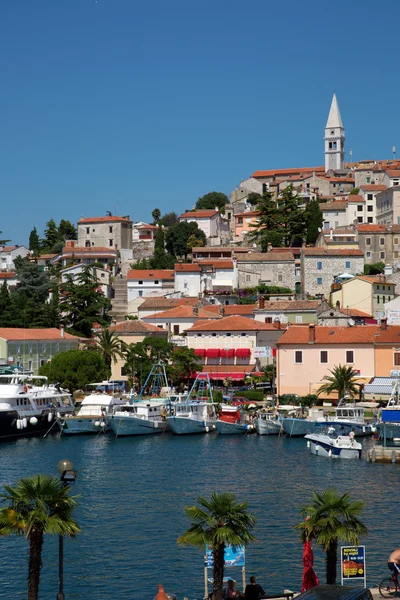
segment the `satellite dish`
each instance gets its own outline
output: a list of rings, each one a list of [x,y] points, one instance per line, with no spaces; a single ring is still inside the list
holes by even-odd
[[[348,325],[351,327],[352,327],[356,324],[354,320],[351,317],[348,321]]]

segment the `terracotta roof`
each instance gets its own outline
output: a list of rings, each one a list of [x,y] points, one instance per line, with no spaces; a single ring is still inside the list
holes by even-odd
[[[354,178],[350,177],[327,177],[324,179],[326,179],[331,182],[350,183],[354,183]]]
[[[36,258],[38,259],[36,260],[50,260],[56,256],[58,255],[56,254],[42,254]]]
[[[390,285],[394,285],[394,282],[390,281],[386,277],[384,281],[379,275],[372,276],[364,275],[360,275],[355,278],[359,279],[373,283],[379,284]]]
[[[232,251],[232,253],[245,253],[249,252],[252,248],[251,247],[237,246],[206,246],[202,247],[192,247],[192,253],[194,252],[198,253],[205,252],[223,252]]]
[[[341,312],[348,316],[360,317],[367,318],[372,318],[372,315],[369,314],[354,308],[341,308],[340,311]]]
[[[142,318],[152,320],[161,319],[161,320],[178,318],[197,319],[209,319],[220,318],[220,316],[213,311],[208,311],[208,307],[199,307],[197,316],[194,313],[194,306],[182,305],[167,310],[150,315]]]
[[[15,277],[16,273],[14,272],[0,272],[0,279],[11,279]]]
[[[174,280],[174,271],[169,270],[165,269],[145,270],[141,269],[133,269],[128,272],[127,278],[131,280],[133,279],[144,280]]]
[[[314,344],[343,344],[349,347],[354,344],[372,344],[375,339],[375,335],[378,329],[374,326],[342,327],[335,327],[314,325],[315,339]],[[309,345],[310,335],[310,327],[299,327],[292,324],[284,333],[276,343],[280,346],[287,345]]]
[[[262,170],[256,171],[250,176],[255,178],[260,177],[268,177],[284,175],[289,175],[303,172],[314,172],[312,171],[321,172],[325,172],[325,167],[318,166],[320,167],[295,168],[288,169],[266,170]]]
[[[356,227],[359,232],[364,232],[369,233],[378,232],[383,233],[387,232],[387,228],[386,225],[374,224],[360,224],[356,225]]]
[[[62,255],[76,254],[93,253],[107,253],[114,256],[118,254],[117,250],[113,248],[101,247],[91,246],[93,247],[67,246],[63,248]]]
[[[11,246],[4,246],[0,247],[0,253],[5,253],[10,252],[18,248],[18,246],[17,245],[13,245]]]
[[[294,261],[294,256],[292,252],[287,252],[285,251],[279,252],[280,249],[276,249],[276,252],[269,252],[265,253],[255,252],[251,252],[244,256],[237,256],[238,263],[245,262],[252,262],[250,261],[259,262],[270,262],[268,261],[283,262]]]
[[[214,258],[216,259],[209,258],[200,259],[195,259],[197,264],[201,267],[213,266],[216,269],[233,269],[234,265],[232,260],[224,258]]]
[[[313,247],[311,248],[302,248],[302,254],[306,256],[352,256],[363,257],[364,255],[362,251],[358,249],[353,248],[347,249],[341,249],[318,247]]]
[[[239,213],[235,213],[234,217],[247,217],[245,218],[257,217],[261,214],[260,211],[249,211],[247,212]]]
[[[114,326],[109,327],[109,330],[117,332],[123,334],[148,334],[164,332],[165,335],[169,335],[168,334],[167,330],[163,330],[158,327],[145,322],[141,320],[127,320]]]
[[[0,328],[0,338],[7,340],[19,340],[23,341],[36,340],[54,340],[59,341],[64,339],[69,340],[78,340],[79,338],[68,333],[64,333],[64,338],[58,328],[44,328],[40,329],[38,328],[29,329],[23,328]]]
[[[175,266],[175,272],[201,272],[201,268],[200,267],[197,263],[191,263],[193,264],[187,263],[176,263]]]
[[[268,311],[278,311],[282,312],[291,311],[300,311],[309,310],[316,311],[320,303],[318,300],[294,300],[290,301],[264,301],[264,309],[255,309],[259,312]]]
[[[103,216],[99,217],[90,217],[86,218],[82,217],[78,222],[78,224],[83,223],[90,223],[117,222],[121,222],[132,223],[132,222],[129,218],[116,216]]]
[[[180,219],[195,218],[210,218],[217,214],[219,214],[219,212],[214,209],[209,209],[211,210],[202,210],[188,211],[182,214],[179,218]]]
[[[336,228],[338,229],[333,229],[332,231],[334,235],[351,235],[355,236],[355,233],[353,228],[347,228],[349,229],[341,228]],[[330,234],[330,230],[326,231],[323,232],[329,234]]]
[[[348,203],[363,203],[365,202],[365,198],[363,196],[359,195],[349,195],[348,199]]]
[[[391,178],[400,178],[400,170],[387,169],[386,172],[387,175]]]
[[[212,305],[207,305],[205,308],[208,312],[218,313],[222,307],[224,310],[224,316],[240,315],[244,316],[245,315],[250,315],[254,316],[253,311],[257,308],[257,304],[245,304],[219,305],[216,304]]]
[[[345,210],[348,206],[347,202],[337,201],[336,202],[324,203],[320,203],[319,206],[321,211],[323,212],[334,211]]]
[[[154,297],[146,298],[138,308],[141,310],[150,309],[167,309],[186,304],[191,305],[195,305],[199,301],[197,297],[175,298],[168,298],[164,296]]]
[[[361,186],[361,189],[365,191],[383,191],[387,190],[387,186],[382,184],[365,184]],[[398,176],[400,176],[400,170],[398,173]]]
[[[197,323],[186,331],[210,331],[214,332],[219,331],[255,331],[264,330],[277,331],[273,324],[267,324],[245,317],[238,315],[230,316],[224,317],[217,321],[213,320]]]

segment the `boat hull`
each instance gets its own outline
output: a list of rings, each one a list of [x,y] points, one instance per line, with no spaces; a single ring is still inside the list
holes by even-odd
[[[115,415],[110,419],[109,423],[111,430],[118,436],[133,436],[158,434],[162,433],[168,429],[168,424],[166,420],[154,420],[144,419],[132,416],[119,416]]]
[[[209,421],[199,420],[188,417],[180,417],[172,416],[167,418],[167,422],[172,432],[177,435],[182,435],[208,433],[216,430],[216,421]]]
[[[249,434],[254,432],[254,427],[252,424],[238,423],[233,423],[221,420],[217,420],[216,425],[217,432],[222,435],[238,435]]]
[[[285,433],[291,437],[299,437],[314,432],[316,428],[316,421],[311,420],[286,417],[282,419],[282,427]]]
[[[282,430],[282,426],[280,421],[271,420],[267,419],[257,418],[255,422],[255,426],[256,432],[260,435],[276,435],[280,434]]]
[[[110,419],[97,417],[74,417],[63,420],[61,424],[61,435],[73,435],[96,434],[110,431],[109,420]]]
[[[50,430],[53,432],[59,432],[59,425],[52,420],[48,421],[48,413],[42,414],[32,414],[26,417],[27,419],[27,426],[20,429],[17,428],[17,421],[19,417],[16,411],[0,411],[0,440],[5,439],[11,439],[38,436],[42,436]],[[29,420],[34,416],[37,420],[37,424],[33,425]]]
[[[329,439],[325,440],[312,435],[307,435],[306,438],[312,454],[329,458],[357,459],[361,458],[362,451],[359,444],[355,443],[355,447],[347,446],[344,447],[337,444],[335,444],[335,440],[331,441]]]

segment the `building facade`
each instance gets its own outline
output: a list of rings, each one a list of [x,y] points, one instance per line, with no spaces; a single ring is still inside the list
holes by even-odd
[[[103,247],[119,251],[121,258],[123,261],[132,259],[132,222],[129,217],[106,216],[102,217],[81,218],[78,222],[78,246],[90,248],[91,247]]]
[[[314,296],[323,296],[328,298],[331,290],[331,286],[334,282],[335,277],[345,272],[355,275],[359,273],[363,273],[364,265],[364,257],[361,250],[353,249],[340,249],[320,248],[317,247],[313,248],[302,248],[301,253],[301,278],[302,292]]]

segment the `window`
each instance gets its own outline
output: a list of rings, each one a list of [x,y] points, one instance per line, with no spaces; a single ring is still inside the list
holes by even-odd
[[[368,223],[373,223],[373,217],[368,217],[367,220]]]
[[[354,362],[354,351],[352,351],[348,350],[347,352],[346,350],[346,363],[351,364],[355,363]]]
[[[385,245],[385,238],[380,238],[380,245]]]
[[[346,269],[350,269],[351,267],[351,262],[349,261],[345,261],[345,267]]]
[[[214,331],[212,334],[212,337],[216,337],[217,335]]]
[[[109,226],[109,233],[112,234],[113,232],[113,226]]]
[[[365,241],[366,246],[370,246],[371,244],[371,238],[369,237],[367,237]]]
[[[385,252],[383,251],[381,252],[380,253],[380,257],[381,259],[385,259]]]
[[[388,303],[389,302],[391,298],[389,295],[387,298]]]
[[[296,323],[302,323],[302,316],[296,315],[295,320]]]
[[[381,303],[380,302],[380,297],[378,294],[377,299],[377,304]]]
[[[386,297],[383,295],[382,298],[382,302],[384,305]]]
[[[367,196],[367,200],[368,200],[372,201],[373,199],[373,195],[372,193],[368,193]]]
[[[231,337],[231,333],[227,333],[226,335],[227,337]]]
[[[241,334],[242,337],[245,337],[246,335],[245,331],[244,333],[243,331]]]
[[[278,274],[278,282],[282,282],[283,281],[283,277],[282,274]]]
[[[90,247],[91,245],[90,240],[89,240],[85,242],[85,247]]]
[[[363,222],[363,217],[358,217],[357,220],[360,224],[361,223]]]
[[[155,280],[154,283],[156,285],[160,284],[159,283],[159,280]]]
[[[173,331],[174,335],[179,335],[179,325],[174,325],[173,327]]]
[[[86,234],[90,234],[90,228],[88,227],[86,227]]]
[[[330,223],[326,221],[324,221],[323,228],[326,232],[327,229],[328,231],[330,227]]]
[[[329,142],[329,149],[332,149],[332,142]]]
[[[242,225],[243,223],[243,219],[242,217],[238,217],[238,225]]]
[[[393,257],[396,258],[398,258],[399,254],[399,253],[398,251],[394,251],[393,253]]]
[[[92,232],[95,233],[95,229],[93,227]]]
[[[322,270],[323,266],[323,265],[322,261],[317,261],[317,268],[318,270]]]
[[[393,242],[395,244],[393,245],[398,245],[399,241],[399,238],[394,238]]]
[[[369,212],[373,212],[373,207],[374,209],[373,205],[368,205],[367,207],[367,211]]]
[[[197,337],[202,337],[202,333],[197,333],[197,335],[196,333]]]
[[[371,258],[371,252],[367,251],[366,254],[366,258]]]
[[[246,282],[250,282],[251,280],[251,276],[248,274],[246,274]]]
[[[328,351],[323,350],[325,351],[320,351],[320,362],[325,364],[328,363]]]
[[[370,184],[371,181],[371,177],[366,177],[366,180],[367,184]]]
[[[396,350],[393,355],[393,365],[396,366],[400,366],[400,352],[396,352]]]
[[[301,351],[295,351],[295,364],[302,364],[303,362],[303,352]]]
[[[109,246],[112,247],[113,245],[113,239],[109,239]]]
[[[357,205],[357,210],[358,212],[362,212],[363,210],[363,205]]]
[[[322,277],[318,277],[317,280],[317,285],[322,285]]]
[[[138,283],[140,285],[144,284],[143,283],[143,280],[139,280]]]
[[[138,294],[140,298],[141,297],[143,296],[143,290],[139,290]]]
[[[272,323],[273,321],[272,317],[265,317],[265,323]]]

